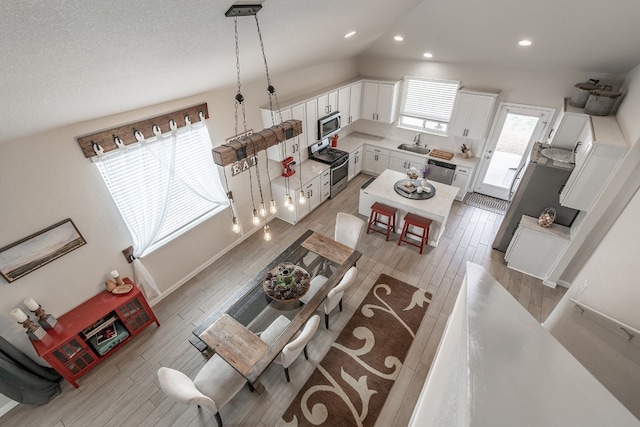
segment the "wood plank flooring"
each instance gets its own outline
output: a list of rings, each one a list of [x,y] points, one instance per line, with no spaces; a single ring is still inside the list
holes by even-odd
[[[61,394],[44,406],[19,405],[0,419],[0,425],[69,427],[74,426],[216,426],[214,416],[206,410],[171,402],[158,387],[156,372],[159,367],[168,366],[182,371],[193,378],[207,360],[188,343],[190,330],[305,231],[311,229],[332,237],[336,212],[341,211],[357,214],[359,187],[370,177],[360,174],[337,197],[326,202],[295,226],[276,219],[270,223],[275,240],[266,243],[258,232],[246,240],[152,308],[163,326],[153,326],[79,380],[79,390],[63,381]],[[462,282],[467,260],[482,265],[539,321],[545,320],[566,290],[560,287],[553,289],[543,286],[540,280],[506,268],[502,253],[492,250],[491,245],[502,216],[466,205],[456,201],[438,249],[429,247],[419,256],[417,248],[407,245],[397,246],[397,235],[387,243],[379,233],[364,234],[358,249],[362,252],[356,284],[345,296],[343,313],[332,313],[330,331],[321,326],[309,347],[309,362],[302,357],[290,367],[291,383],[286,382],[282,368],[273,364],[261,378],[266,390],[262,394],[251,393],[246,387],[220,411],[225,426],[273,426],[324,355],[380,273],[385,273],[413,285],[427,289],[434,297],[398,378],[378,418],[377,426],[406,426],[427,375]]]

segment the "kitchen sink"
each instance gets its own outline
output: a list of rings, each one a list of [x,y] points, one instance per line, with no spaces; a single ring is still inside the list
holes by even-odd
[[[403,150],[417,153],[422,154],[428,154],[431,150],[425,147],[417,146],[419,145],[407,144],[402,144],[397,147],[397,148]]]

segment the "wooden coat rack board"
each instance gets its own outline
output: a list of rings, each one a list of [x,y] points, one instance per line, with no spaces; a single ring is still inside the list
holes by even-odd
[[[246,157],[251,156],[272,146],[298,135],[302,134],[302,122],[299,120],[287,120],[282,123],[234,140],[226,144],[217,147],[212,150],[215,164],[222,166],[228,166]]]
[[[115,137],[118,137],[126,145],[132,144],[137,142],[135,135],[136,130],[148,138],[154,136],[153,127],[158,126],[163,134],[170,131],[170,121],[172,120],[177,124],[178,128],[186,126],[185,116],[193,123],[200,121],[200,113],[203,113],[205,119],[209,118],[207,103],[197,105],[147,119],[89,135],[77,138],[77,140],[86,158],[90,158],[96,155],[93,148],[93,143],[98,144],[106,152],[116,149]]]

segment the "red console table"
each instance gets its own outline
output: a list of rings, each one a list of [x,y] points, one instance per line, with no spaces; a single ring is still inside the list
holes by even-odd
[[[124,282],[133,286],[132,290],[125,294],[117,295],[104,291],[60,317],[54,328],[48,330],[46,335],[41,341],[31,341],[37,353],[68,381],[75,387],[79,387],[76,380],[82,376],[153,323],[160,324],[141,291],[130,279],[125,278]]]

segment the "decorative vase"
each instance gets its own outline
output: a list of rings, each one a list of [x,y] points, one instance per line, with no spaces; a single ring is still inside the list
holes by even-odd
[[[421,181],[421,185],[422,187],[426,187],[427,183],[427,179],[426,178],[422,178]]]

